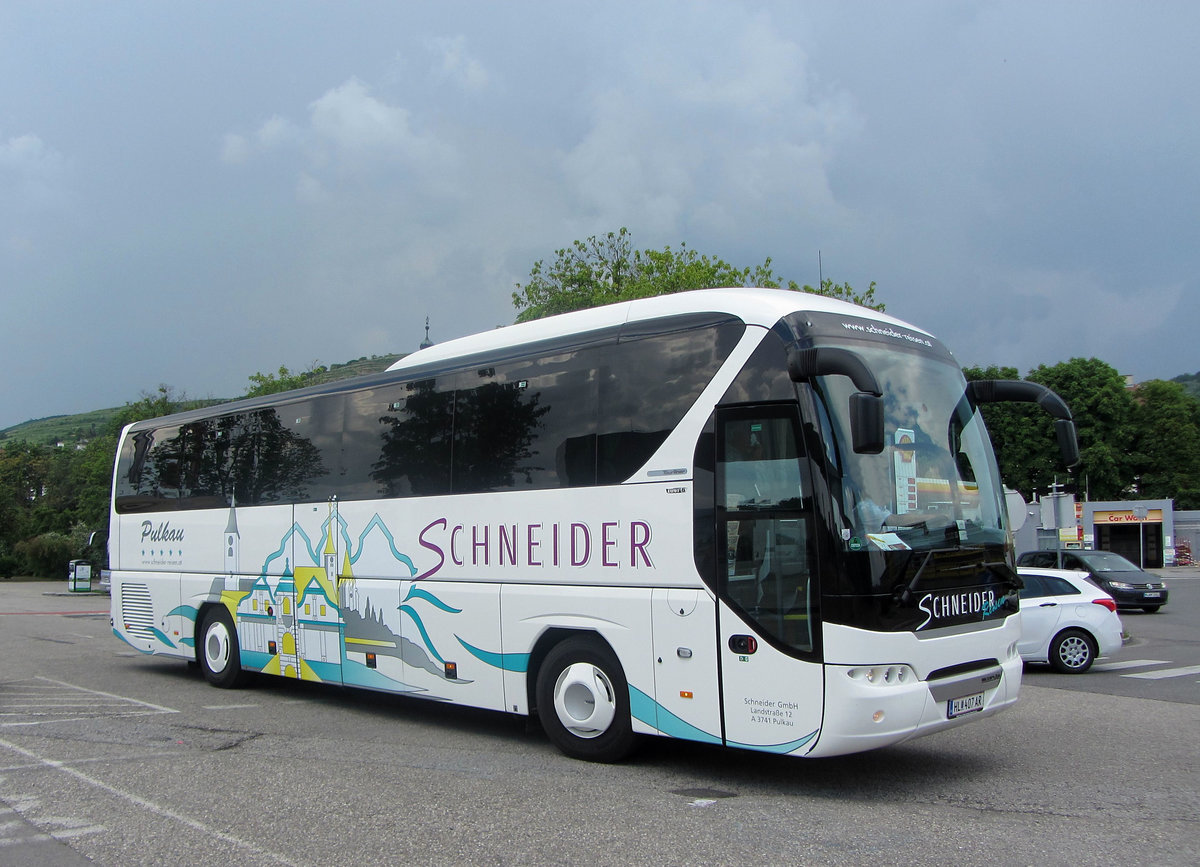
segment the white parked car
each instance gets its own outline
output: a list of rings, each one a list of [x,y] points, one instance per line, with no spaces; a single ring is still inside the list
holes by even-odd
[[[1086,579],[1085,573],[1053,569],[1019,567],[1018,572],[1025,586],[1020,592],[1020,613],[1022,624],[1022,636],[1018,646],[1021,657],[1027,662],[1048,662],[1056,671],[1064,673],[1082,673],[1088,670],[1097,657],[1111,655],[1121,648],[1123,630],[1114,599]]]

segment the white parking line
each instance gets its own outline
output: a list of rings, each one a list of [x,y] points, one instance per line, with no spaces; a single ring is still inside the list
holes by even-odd
[[[179,711],[139,700],[110,693],[89,689],[42,676],[36,676],[36,679],[62,687],[86,692],[90,694],[112,699],[124,703],[132,703],[162,713],[175,713]]]
[[[1176,677],[1192,676],[1200,673],[1200,665],[1182,667],[1122,675],[1124,677],[1155,680]]]
[[[228,710],[251,709],[260,707],[262,705],[256,704],[232,704],[228,705],[220,705],[202,706],[202,709],[207,710]]]
[[[1114,662],[1099,663],[1093,666],[1093,671],[1109,671],[1155,665],[1169,664],[1170,661],[1162,660],[1139,659]]]
[[[209,835],[228,844],[256,853],[281,864],[290,865],[294,863],[283,855],[244,840],[134,794],[117,788],[77,770],[60,761],[53,760],[4,740],[0,738],[0,747],[32,760],[44,767],[62,772],[92,787],[108,793],[133,805],[179,823],[203,834]]]

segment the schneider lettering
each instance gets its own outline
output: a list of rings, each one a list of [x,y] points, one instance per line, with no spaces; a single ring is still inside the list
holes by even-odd
[[[989,589],[939,595],[927,594],[920,600],[917,607],[926,614],[926,618],[916,630],[922,629],[934,620],[943,620],[978,614],[985,618],[1000,608],[1003,600],[998,600],[994,591]]]
[[[606,521],[595,525],[584,522],[562,522],[479,524],[455,523],[446,518],[439,518],[426,526],[419,534],[418,544],[438,557],[433,567],[417,576],[418,580],[437,574],[448,562],[457,567],[585,567],[593,565],[610,568],[655,568],[650,553],[652,531],[649,522],[637,520],[624,524],[619,521]]]

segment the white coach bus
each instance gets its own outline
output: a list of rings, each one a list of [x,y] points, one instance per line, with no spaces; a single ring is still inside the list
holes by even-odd
[[[891,317],[824,297],[780,290],[732,289],[690,292],[575,312],[448,342],[410,355],[384,373],[137,422],[124,429],[115,463],[110,540],[113,632],[140,652],[197,661],[210,683],[230,688],[252,672],[366,688],[538,717],[551,740],[568,755],[607,762],[623,758],[643,733],[799,756],[830,756],[892,744],[995,713],[1017,700],[1021,673],[1017,587],[1003,491],[978,404],[992,400],[1034,400],[1055,415],[1066,460],[1076,448],[1069,410],[1052,392],[1024,382],[967,383],[952,356],[933,336]]]

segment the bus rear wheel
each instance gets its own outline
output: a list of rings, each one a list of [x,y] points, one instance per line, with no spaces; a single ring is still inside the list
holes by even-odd
[[[223,606],[217,606],[210,609],[203,620],[197,657],[204,676],[211,684],[223,688],[232,688],[242,684],[244,675],[240,663],[240,652],[237,635],[231,616]]]
[[[538,673],[536,691],[538,715],[549,739],[566,755],[580,759],[599,762],[617,762],[627,757],[636,744],[636,734],[632,731],[628,685],[619,662],[609,647],[598,639],[579,635],[561,642],[549,652]]]

